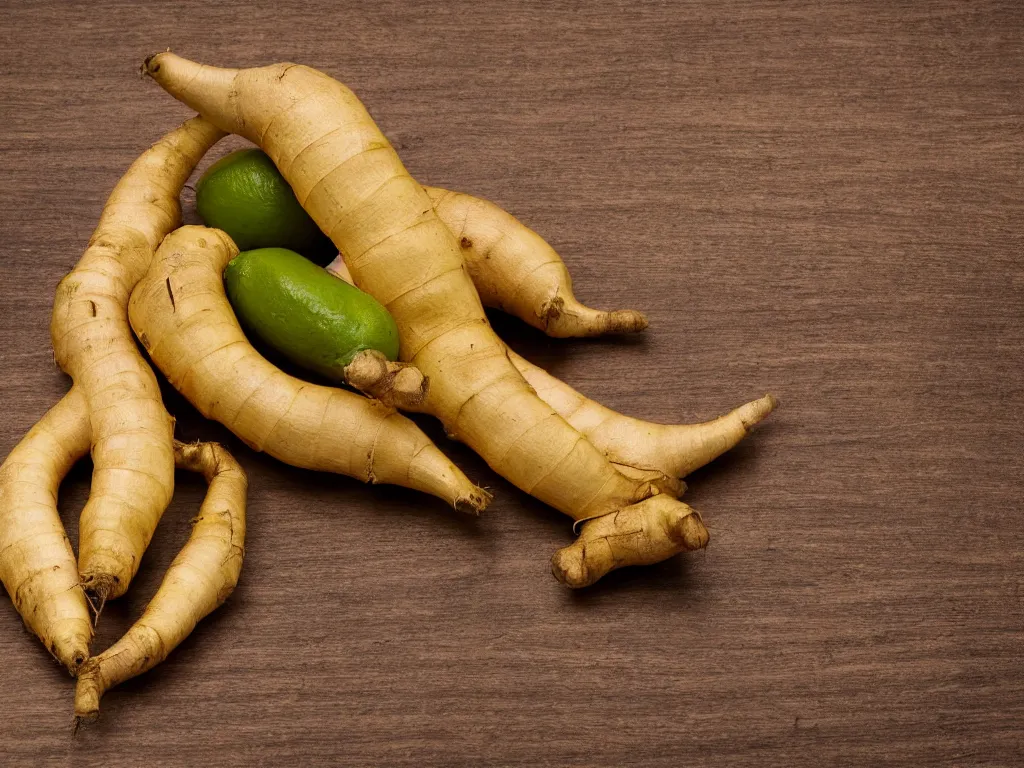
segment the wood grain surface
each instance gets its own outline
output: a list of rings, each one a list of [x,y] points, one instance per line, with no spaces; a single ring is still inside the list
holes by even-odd
[[[497,501],[480,521],[468,521],[424,495],[296,470],[249,450],[170,391],[164,393],[181,437],[223,440],[251,474],[247,557],[238,592],[158,669],[107,694],[99,722],[71,738],[72,682],[26,632],[7,597],[0,599],[0,763],[4,766],[626,766],[1020,766],[1024,749],[1024,550],[1021,407],[1024,403],[1024,194],[1024,6],[1019,2],[497,2],[57,2],[3,2],[0,25],[0,456],[5,454],[69,386],[52,362],[48,325],[54,286],[78,259],[115,180],[140,151],[189,113],[137,72],[144,55],[166,48],[210,64],[253,65],[288,59],[320,67],[356,89],[418,179],[493,199],[541,233],[565,256],[585,302],[644,309],[652,324],[642,339],[556,343],[497,315],[493,322],[518,350],[605,404],[638,416],[671,422],[702,420],[770,390],[783,404],[771,420],[728,456],[690,478],[689,502],[703,512],[713,538],[706,552],[612,575],[584,593],[566,591],[549,574],[549,555],[572,538],[567,519],[520,493],[426,419],[423,426]],[[200,479],[180,474],[178,489],[129,596],[107,607],[95,648],[107,647],[138,616],[187,532],[203,491]],[[74,542],[91,470],[85,462],[62,487],[60,506]]]

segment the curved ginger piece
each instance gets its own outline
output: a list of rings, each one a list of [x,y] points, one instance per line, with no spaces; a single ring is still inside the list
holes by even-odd
[[[548,403],[615,463],[631,470],[659,472],[669,478],[682,478],[731,449],[747,435],[751,428],[770,414],[776,405],[776,399],[769,394],[747,403],[712,421],[689,425],[663,425],[625,416],[587,398],[563,382],[509,350],[510,359],[543,400]]]
[[[0,468],[0,578],[29,629],[38,636],[53,656],[73,674],[88,657],[93,630],[85,594],[81,587],[75,556],[57,511],[57,496],[60,483],[73,464],[88,452],[91,437],[86,400],[79,387],[74,388],[41,419],[12,451]]]
[[[573,294],[571,277],[560,256],[545,240],[514,217],[491,202],[465,194],[432,187],[424,187],[437,215],[458,239],[467,268],[483,304],[511,314],[551,336],[559,338],[584,337],[644,331],[648,324],[646,317],[636,310],[599,311],[581,304]]]
[[[398,325],[402,360],[413,363],[431,382],[421,410],[440,418],[448,433],[467,443],[495,470],[517,486],[582,523],[581,538],[609,536],[597,518],[618,512],[634,521],[649,514],[641,502],[657,492],[650,483],[621,475],[597,449],[538,397],[508,359],[504,346],[487,323],[480,300],[464,265],[458,241],[438,217],[426,192],[411,176],[356,96],[342,84],[311,68],[290,64],[239,70],[203,66],[167,52],[148,58],[144,68],[161,86],[218,125],[260,145],[293,188],[299,202],[340,250],[356,283],[388,308]],[[671,525],[640,525],[638,535],[657,538],[659,546],[629,548],[643,563],[654,548],[664,556],[706,543],[706,533],[692,509],[672,498],[660,502],[678,514],[656,516]],[[571,586],[586,586],[611,569],[631,563],[627,551],[587,546],[579,550],[586,561],[583,568],[563,568],[565,557],[555,556],[555,576]]]
[[[98,717],[100,699],[107,690],[156,666],[191,633],[199,621],[222,604],[237,585],[244,557],[247,481],[244,471],[223,447],[215,443],[184,444],[174,441],[174,457],[179,468],[203,474],[209,486],[188,540],[169,568],[158,590],[140,618],[117,643],[102,653],[89,659],[79,670],[74,702],[75,721]]]
[[[164,239],[148,273],[133,292],[129,306],[131,325],[156,365],[168,379],[205,417],[221,422],[255,450],[264,451],[285,463],[308,469],[341,473],[367,482],[396,484],[439,496],[460,511],[476,514],[486,506],[490,494],[473,485],[410,420],[381,403],[345,390],[312,384],[287,375],[260,355],[248,342],[225,296],[221,274],[238,249],[222,231],[186,225]]]
[[[619,471],[630,477],[651,482],[663,493],[681,496],[686,486],[680,479],[732,448],[749,433],[750,429],[770,414],[776,405],[776,399],[769,395],[743,405],[712,421],[689,425],[664,425],[624,416],[588,398],[508,348],[509,358],[542,400],[553,408],[611,460]],[[351,276],[340,257],[326,269],[339,278],[352,284]]]
[[[425,376],[412,365],[389,361],[382,352],[372,349],[366,349],[356,354],[352,360],[343,370],[344,383],[389,406],[410,410],[421,404],[429,388],[429,383]]]
[[[179,192],[200,158],[224,133],[201,118],[193,118],[161,139],[134,162],[111,193],[88,247],[75,268],[61,281],[56,292],[51,327],[56,362],[70,375],[86,400],[91,427],[93,471],[90,499],[81,513],[79,567],[84,587],[102,601],[122,595],[136,571],[142,555],[173,492],[173,421],[164,408],[155,376],[138,352],[127,321],[127,302],[133,286],[145,274],[157,245],[180,221]]]
[[[705,547],[710,537],[698,514],[666,493],[653,496],[635,505],[584,523],[577,541],[556,553],[552,562],[552,569],[557,579],[571,586],[590,585],[613,569],[626,565],[649,565],[662,561],[682,550],[691,550]]]

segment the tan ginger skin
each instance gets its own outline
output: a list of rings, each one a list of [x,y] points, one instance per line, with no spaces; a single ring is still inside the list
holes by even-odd
[[[588,398],[508,348],[508,357],[541,398],[607,456],[620,472],[636,479],[651,482],[663,493],[681,496],[686,486],[681,479],[729,450],[744,438],[754,426],[770,414],[776,405],[776,399],[769,395],[747,403],[718,418],[698,424],[667,425],[645,421],[620,414]],[[341,257],[326,268],[339,279],[354,283]]]
[[[439,496],[460,511],[476,514],[486,506],[490,494],[472,484],[412,421],[382,403],[342,389],[317,385],[294,378],[267,361],[249,344],[226,298],[221,273],[237,252],[236,246],[223,231],[188,225],[170,234],[162,243],[148,273],[132,294],[129,309],[132,326],[153,361],[169,380],[205,417],[221,422],[255,450],[263,451],[286,463],[308,469],[340,473],[368,482],[396,484]]]
[[[562,582],[574,587],[588,586],[615,567],[664,559],[676,553],[705,546],[709,536],[698,515],[686,505],[668,497],[646,502],[657,490],[651,483],[625,477],[583,436],[537,396],[509,360],[503,344],[489,327],[478,296],[464,265],[459,242],[435,213],[429,196],[409,174],[362,104],[348,88],[320,72],[292,63],[238,71],[204,66],[167,52],[147,59],[144,70],[169,92],[220,127],[250,139],[267,153],[295,192],[300,203],[337,246],[357,284],[386,306],[398,324],[403,360],[414,364],[430,381],[430,390],[420,409],[439,418],[449,433],[466,443],[509,481],[581,523],[579,540],[554,555],[553,572]]]
[[[73,674],[88,657],[93,631],[87,600],[81,585],[75,556],[57,511],[57,496],[60,483],[71,467],[88,452],[91,438],[86,400],[79,387],[73,387],[27,434],[11,452],[0,468],[0,576],[15,606],[32,632],[37,635],[54,657]]]
[[[548,403],[615,463],[630,470],[658,472],[668,478],[682,478],[731,449],[747,435],[752,427],[769,415],[776,405],[775,397],[768,395],[747,403],[716,419],[703,423],[683,425],[663,425],[625,416],[585,397],[571,387],[510,350],[510,359],[543,400]]]
[[[469,195],[433,187],[424,187],[438,216],[459,242],[465,264],[483,305],[511,314],[555,338],[584,337],[640,332],[648,326],[646,316],[635,310],[601,311],[584,305],[574,296],[571,277],[562,259],[542,237],[495,204]],[[352,276],[340,255],[326,269],[342,279],[353,284]]]
[[[425,186],[440,218],[459,239],[465,261],[483,303],[514,315],[553,337],[577,337],[641,331],[648,325],[645,317],[634,310],[599,311],[580,304],[573,294],[571,276],[558,254],[537,234],[495,204],[461,193]],[[625,416],[594,402],[510,350],[509,358],[539,396],[609,458],[623,474],[655,483],[662,491],[680,495],[686,486],[678,480],[732,448],[775,408],[776,400],[768,394],[709,422],[689,425],[662,425]],[[351,282],[351,275],[339,269],[338,276]]]
[[[164,236],[180,224],[179,192],[196,165],[223,132],[201,118],[194,118],[160,140],[131,166],[111,193],[88,247],[75,268],[61,281],[56,292],[51,327],[56,362],[71,376],[85,400],[91,426],[91,452],[94,464],[90,497],[80,517],[79,567],[84,587],[101,601],[123,595],[136,571],[155,528],[173,493],[174,460],[172,444],[173,421],[163,406],[155,376],[139,354],[127,322],[127,304],[130,291],[147,270],[153,253]]]
[[[100,699],[107,690],[156,666],[189,635],[199,621],[223,603],[237,585],[244,557],[247,481],[244,471],[227,451],[216,443],[185,444],[174,441],[176,467],[203,474],[209,486],[188,540],[169,568],[159,588],[142,615],[121,639],[104,652],[89,659],[79,670],[74,702],[76,721],[98,717]]]
[[[197,117],[165,136],[137,159],[111,193],[90,244],[75,269],[58,285],[51,328],[56,359],[76,382],[69,393],[26,435],[0,468],[0,577],[26,624],[73,675],[87,656],[92,629],[85,587],[102,600],[124,593],[173,490],[172,420],[163,408],[155,377],[138,353],[127,322],[127,301],[131,288],[147,269],[157,243],[179,222],[178,194],[200,157],[225,133]],[[94,466],[92,490],[80,522],[80,564],[76,562],[56,509],[57,488],[70,467],[91,449]]]
[[[609,311],[595,310],[579,302],[573,293],[571,277],[560,256],[542,237],[495,204],[466,194],[425,186],[436,213],[457,239],[468,270],[483,304],[510,313],[554,338],[582,337],[639,332],[648,326],[647,320],[642,313],[629,309]]]

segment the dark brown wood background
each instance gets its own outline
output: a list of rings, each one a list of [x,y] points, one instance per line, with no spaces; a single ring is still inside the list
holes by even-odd
[[[167,47],[210,64],[250,65],[290,59],[322,68],[357,90],[419,180],[492,198],[548,238],[571,266],[581,298],[600,307],[631,306],[647,311],[652,327],[640,340],[552,342],[504,317],[493,320],[516,348],[598,400],[631,414],[671,422],[702,420],[770,390],[782,400],[776,415],[733,453],[692,477],[688,501],[704,513],[713,537],[705,553],[615,574],[586,592],[570,593],[548,574],[550,553],[571,539],[568,520],[521,494],[427,421],[423,424],[471,477],[495,490],[496,502],[479,522],[467,521],[424,495],[295,470],[249,450],[167,391],[182,437],[223,440],[250,472],[249,537],[241,587],[161,668],[106,695],[101,721],[71,739],[72,683],[26,632],[6,597],[0,603],[0,761],[4,766],[503,765],[679,766],[1019,765],[1024,744],[1022,463],[1024,8],[1020,2],[760,2],[437,3],[3,2],[0,35],[0,456],[6,453],[69,385],[52,363],[48,327],[53,287],[80,255],[115,180],[140,151],[189,113],[136,72],[144,55]],[[107,608],[95,647],[105,648],[137,617],[186,534],[204,488],[184,475],[129,597]],[[74,541],[90,477],[84,464],[64,484],[60,504]]]

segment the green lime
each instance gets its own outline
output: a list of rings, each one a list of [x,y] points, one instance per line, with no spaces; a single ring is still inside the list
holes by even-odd
[[[299,365],[337,380],[342,379],[342,370],[358,352],[367,349],[377,349],[390,360],[396,360],[399,352],[398,330],[395,321],[385,307],[368,294],[336,277],[297,253],[283,248],[263,248],[240,253],[226,267],[224,275],[226,292],[240,322],[268,345]]]
[[[293,191],[269,157],[259,148],[236,151],[218,160],[202,176],[196,186],[196,207],[205,224],[225,231],[242,251],[268,247],[287,248],[298,252],[320,264],[327,264],[338,251],[300,205]]]

